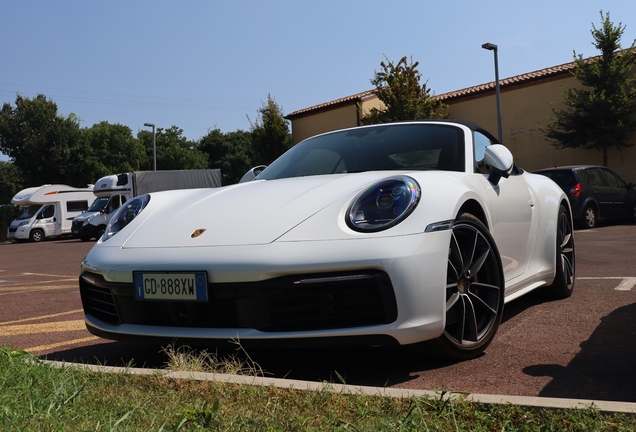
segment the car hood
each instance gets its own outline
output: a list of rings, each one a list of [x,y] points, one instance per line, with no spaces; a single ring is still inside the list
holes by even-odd
[[[392,176],[396,173],[369,172],[369,173],[317,176],[251,182],[220,188],[172,191],[152,194],[149,205],[131,225],[103,244],[127,248],[150,247],[191,247],[268,244],[275,241],[326,207],[337,201],[343,201],[339,208],[349,202],[361,189],[379,179]]]

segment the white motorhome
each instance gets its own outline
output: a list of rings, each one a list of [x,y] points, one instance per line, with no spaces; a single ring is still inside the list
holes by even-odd
[[[102,177],[94,184],[93,193],[97,197],[89,209],[85,212],[75,217],[72,224],[72,233],[74,237],[78,237],[83,241],[90,241],[93,237],[97,239],[101,237],[114,211],[127,201],[136,196],[147,193],[168,190],[215,187],[221,186],[221,169],[207,169],[205,170],[170,170],[130,172]]]
[[[24,211],[18,218],[11,223],[7,231],[7,238],[11,240],[40,242],[48,237],[71,234],[71,226],[73,218],[87,209],[89,203],[93,198],[93,187],[83,188],[75,188],[67,185],[55,184],[28,188],[21,191],[13,197],[10,203],[23,207]]]

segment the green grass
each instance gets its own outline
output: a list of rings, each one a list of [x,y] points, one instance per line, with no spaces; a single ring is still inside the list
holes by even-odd
[[[5,431],[114,431],[204,430],[283,431],[338,430],[349,431],[403,430],[480,431],[634,431],[634,417],[627,415],[606,415],[592,409],[566,410],[535,410],[509,405],[483,405],[440,397],[393,398],[377,396],[343,394],[326,390],[316,391],[172,379],[158,374],[143,376],[136,375],[99,373],[68,367],[53,367],[22,351],[0,348],[0,430]]]

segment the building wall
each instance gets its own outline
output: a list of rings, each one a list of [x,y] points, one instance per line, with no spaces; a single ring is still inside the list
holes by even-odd
[[[512,152],[518,165],[529,172],[551,166],[589,164],[603,165],[602,151],[575,149],[559,149],[549,144],[540,128],[548,125],[552,116],[551,105],[553,101],[558,108],[563,108],[561,89],[581,86],[576,79],[567,73],[559,77],[552,77],[541,82],[515,86],[501,89],[502,141]],[[314,110],[292,118],[292,134],[294,143],[317,134],[358,125],[357,103],[361,104],[364,111],[381,106],[381,102],[374,96],[361,100],[353,100],[333,108],[326,107],[319,110]],[[489,130],[493,135],[497,136],[496,102],[495,90],[491,92],[445,101],[449,106],[449,118],[469,120]],[[628,182],[636,182],[636,145],[620,151],[612,147],[608,152],[608,167],[614,170]],[[631,137],[630,142],[636,143],[636,132]]]
[[[324,110],[297,118],[292,120],[292,139],[294,144],[312,136],[339,129],[356,126],[358,122],[358,117],[355,104],[350,104],[327,110]]]
[[[364,113],[374,107],[378,108],[383,105],[376,96],[362,100],[354,100],[336,107],[320,110],[313,111],[305,115],[296,117],[292,119],[292,139],[294,144],[312,136],[327,132],[345,128],[354,127],[359,125],[358,105],[359,103]]]
[[[603,155],[601,151],[576,149],[558,149],[548,142],[540,128],[548,125],[552,116],[551,104],[554,100],[556,108],[563,108],[561,88],[581,87],[574,77],[568,75],[560,79],[552,80],[533,85],[519,86],[501,92],[502,141],[512,152],[518,166],[530,171],[552,166],[591,164],[603,165]],[[496,103],[495,91],[484,96],[449,103],[449,113],[451,118],[468,120],[480,125],[497,136]],[[629,182],[636,182],[636,146],[617,151],[614,147],[608,151],[608,166]],[[636,142],[636,133],[630,141]]]

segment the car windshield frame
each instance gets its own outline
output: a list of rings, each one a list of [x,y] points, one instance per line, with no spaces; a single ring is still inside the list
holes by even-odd
[[[30,219],[34,216],[35,216],[42,206],[42,204],[37,204],[35,205],[31,205],[24,207],[24,211],[21,214],[17,219],[17,220],[21,220]]]
[[[97,197],[93,202],[90,207],[85,211],[89,212],[97,212],[105,208],[109,201],[109,197]]]
[[[305,140],[293,147],[276,160],[258,176],[257,180],[269,180],[317,175],[337,174],[387,170],[412,171],[439,170],[465,172],[465,131],[456,125],[439,123],[415,123],[384,124],[343,130],[316,136]]]

